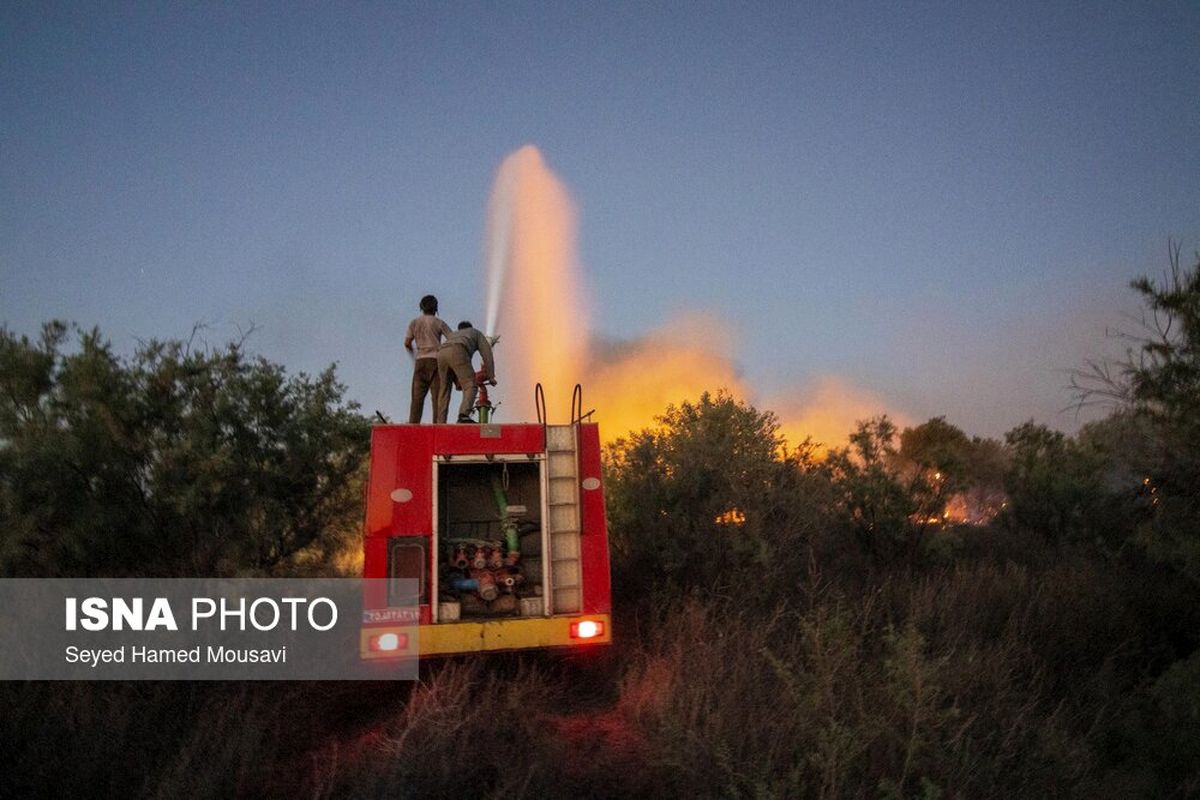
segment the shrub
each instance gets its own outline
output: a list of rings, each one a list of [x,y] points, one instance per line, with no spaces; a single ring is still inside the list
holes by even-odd
[[[178,341],[143,343],[131,359],[120,358],[96,330],[80,333],[77,351],[66,350],[67,325],[50,323],[37,343],[0,328],[0,570],[8,575],[103,576],[131,575],[212,576],[279,570],[300,554],[335,550],[342,530],[357,529],[360,508],[353,479],[367,449],[369,424],[346,403],[332,366],[315,379],[303,374],[291,378],[280,365],[247,357],[240,342],[213,350]]]

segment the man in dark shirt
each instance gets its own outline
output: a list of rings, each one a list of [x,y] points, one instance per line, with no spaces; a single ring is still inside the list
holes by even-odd
[[[468,321],[459,322],[458,330],[450,334],[437,351],[437,361],[440,390],[435,406],[434,423],[447,423],[451,385],[450,377],[452,372],[463,392],[458,412],[458,422],[472,422],[471,413],[477,390],[474,371],[470,361],[477,350],[482,355],[484,382],[495,383],[494,360],[490,341]]]

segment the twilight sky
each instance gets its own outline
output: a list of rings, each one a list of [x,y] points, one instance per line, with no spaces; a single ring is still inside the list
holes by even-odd
[[[723,319],[722,349],[762,400],[833,379],[916,421],[940,413],[972,433],[997,435],[1030,417],[1072,431],[1064,370],[1113,349],[1103,332],[1138,307],[1128,279],[1165,268],[1168,236],[1182,241],[1189,264],[1200,234],[1200,3],[883,4],[613,4],[161,4],[154,7],[9,2],[0,7],[0,321],[23,333],[56,316],[99,327],[125,352],[140,338],[184,336],[201,320],[215,342],[254,322],[253,349],[296,370],[315,371],[335,360],[353,399],[403,418],[410,370],[399,341],[422,293],[438,294],[445,318],[483,320],[483,215],[495,170],[507,153],[532,142],[570,190],[578,211],[580,253],[597,333],[616,338],[642,337],[678,315],[702,311]]]

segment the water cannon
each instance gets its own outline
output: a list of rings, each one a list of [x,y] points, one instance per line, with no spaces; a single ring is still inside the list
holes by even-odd
[[[487,387],[497,385],[495,379],[488,380],[484,370],[475,372],[475,382],[478,389],[478,396],[474,408],[478,413],[478,420],[480,424],[488,424],[491,420],[495,410],[499,403],[493,405],[489,397]],[[485,339],[494,347],[502,337],[498,335],[491,336],[485,335]]]

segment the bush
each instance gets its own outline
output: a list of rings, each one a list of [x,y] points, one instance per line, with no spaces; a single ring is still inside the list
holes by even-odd
[[[119,357],[97,331],[81,332],[74,353],[64,348],[69,330],[63,323],[49,323],[37,343],[0,328],[0,571],[9,576],[215,576],[276,571],[303,552],[334,550],[340,531],[357,529],[361,509],[353,478],[367,449],[369,425],[343,397],[332,366],[315,379],[303,374],[290,378],[280,365],[247,357],[240,342],[213,350],[178,341],[143,343],[130,360]]]
[[[668,408],[656,427],[617,441],[606,450],[606,483],[617,600],[637,602],[654,594],[696,589],[717,594],[794,578],[805,562],[811,539],[829,527],[827,484],[816,474],[807,451],[788,456],[773,413],[759,411],[725,394],[705,394],[696,402]]]

